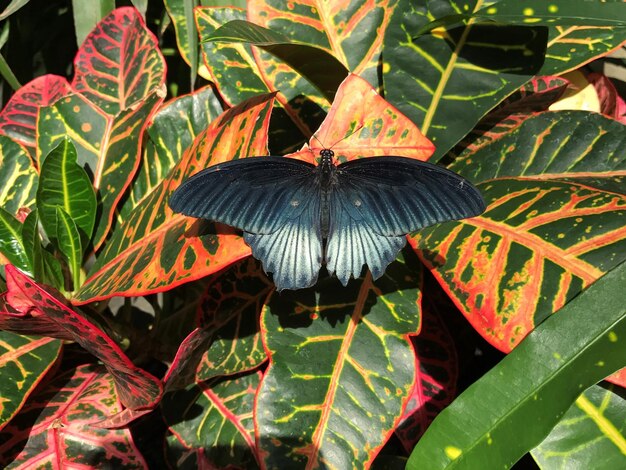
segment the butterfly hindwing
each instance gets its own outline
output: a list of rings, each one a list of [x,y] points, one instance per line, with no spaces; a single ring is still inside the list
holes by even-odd
[[[272,233],[258,234],[244,232],[244,239],[251,248],[254,257],[261,260],[265,271],[273,274],[273,281],[279,291],[283,289],[297,289],[309,287],[315,284],[317,280],[322,261],[322,238],[320,226],[320,198],[319,189],[312,180],[307,186],[309,197],[303,203],[303,210],[298,214],[291,217],[283,218],[283,224]]]
[[[360,276],[364,263],[368,266],[374,279],[379,278],[384,272],[387,266],[396,258],[399,251],[406,244],[406,238],[402,236],[387,236],[376,233],[363,218],[354,217],[346,208],[342,200],[346,196],[340,190],[331,192],[330,201],[330,220],[329,231],[326,248],[326,265],[329,273],[334,273],[345,287],[351,276],[355,278]]]
[[[170,207],[175,211],[189,216],[198,217],[230,225],[252,233],[273,233],[288,220],[298,216],[305,206],[304,202],[311,198],[310,185],[315,173],[315,165],[288,158],[267,156],[248,158],[231,161],[210,167],[194,175],[179,186],[169,200]]]
[[[326,253],[326,261],[329,272],[334,272],[345,286],[350,277],[359,278],[364,263],[368,266],[375,280],[380,277],[404,245],[408,233],[436,223],[479,215],[484,209],[484,202],[479,192],[459,175],[438,166],[402,157],[371,157],[352,161],[339,165],[336,172],[336,181],[330,194],[330,223]]]
[[[381,235],[392,236],[406,235],[411,232],[437,223],[471,217],[481,213],[485,210],[484,202],[478,190],[456,173],[439,166],[403,157],[390,157],[365,158],[351,161],[339,165],[336,171],[338,199],[342,204],[345,211],[355,220],[363,220],[372,230]]]

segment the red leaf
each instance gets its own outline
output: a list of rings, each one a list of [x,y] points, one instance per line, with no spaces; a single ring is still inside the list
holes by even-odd
[[[71,88],[65,78],[54,75],[44,75],[33,80],[15,92],[0,114],[0,132],[27,147],[33,156],[35,152],[36,128],[39,109],[52,103],[71,92]]]
[[[335,151],[337,157],[349,160],[361,157],[381,155],[398,155],[426,161],[434,151],[435,147],[420,131],[416,125],[377,93],[368,82],[356,75],[351,74],[344,81],[338,90],[331,108],[326,118],[305,149],[287,156],[313,162],[320,150],[327,147]]]
[[[65,339],[70,338],[78,343],[86,350],[103,361],[107,369],[113,377],[120,400],[125,406],[134,410],[150,408],[157,404],[162,394],[162,386],[160,381],[150,374],[135,366],[114,341],[101,330],[67,305],[66,301],[61,296],[50,289],[38,284],[23,274],[11,265],[6,265],[7,300],[8,304],[23,315],[46,318],[51,330],[56,326],[56,331],[49,332],[51,336]]]
[[[6,427],[0,447],[0,465],[4,468],[52,468],[56,469],[83,468],[102,468],[102,462],[116,463],[115,468],[147,468],[146,463],[133,441],[129,429],[111,430],[96,429],[93,424],[110,414],[118,412],[120,407],[116,399],[111,377],[99,367],[87,365],[60,375],[51,383],[37,390],[18,416]]]
[[[117,8],[103,19],[87,37],[80,48],[74,62],[76,72],[71,86],[81,93],[106,113],[113,116],[121,111],[130,108],[136,103],[143,100],[155,90],[161,88],[165,77],[165,62],[158,46],[158,40],[147,28],[142,17],[136,9],[131,7]]]

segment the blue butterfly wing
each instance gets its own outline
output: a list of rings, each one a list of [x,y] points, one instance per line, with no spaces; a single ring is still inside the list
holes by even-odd
[[[273,233],[288,220],[292,220],[305,210],[306,203],[311,197],[311,186],[314,182],[316,171],[314,165],[294,159],[268,156],[247,158],[227,162],[213,166],[199,172],[183,182],[174,192],[169,200],[170,207],[175,211],[189,216],[207,219],[226,224],[253,233]]]
[[[459,175],[444,168],[424,162],[402,157],[371,157],[347,162],[337,166],[336,181],[330,195],[330,221],[326,254],[326,262],[329,272],[334,272],[345,286],[351,276],[358,277],[362,270],[363,264],[367,264],[375,279],[381,276],[405,243],[405,234],[436,223],[479,215],[486,208],[482,197],[476,188]]]
[[[242,229],[245,242],[251,247],[253,256],[261,261],[266,272],[273,273],[273,280],[278,290],[306,288],[315,284],[322,262],[322,237],[320,225],[320,187],[315,166],[305,162],[281,157],[259,157],[232,161],[207,168],[188,179],[174,192],[169,202],[172,209],[185,215],[207,219],[223,223]]]
[[[322,237],[320,223],[320,198],[319,185],[307,184],[301,188],[308,192],[309,198],[305,201],[303,210],[298,214],[291,217],[283,217],[283,225],[271,233],[259,234],[244,232],[244,239],[251,248],[254,257],[261,260],[265,271],[273,274],[273,281],[279,291],[283,289],[299,289],[312,286],[316,283],[323,259],[322,250]]]

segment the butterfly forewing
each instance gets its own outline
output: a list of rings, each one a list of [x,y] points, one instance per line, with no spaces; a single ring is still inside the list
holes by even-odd
[[[405,234],[439,222],[459,219],[480,214],[484,209],[484,203],[478,191],[461,177],[450,171],[434,165],[402,157],[373,157],[348,162],[338,166],[330,197],[330,226],[326,251],[326,261],[329,272],[334,272],[343,284],[347,284],[350,277],[358,278],[365,263],[375,279],[379,278],[405,244]]]
[[[304,202],[311,198],[311,185],[315,176],[315,166],[306,162],[280,157],[253,157],[219,164],[201,171],[182,183],[173,194],[169,202],[171,209],[189,216],[208,219],[233,226],[252,233],[272,233],[284,224],[285,220],[297,217],[305,208]]]
[[[456,220],[477,215],[484,211],[484,202],[478,190],[460,176],[444,168],[424,162],[402,157],[371,157],[347,162],[338,166],[336,174],[337,178],[336,190],[338,194],[337,199],[354,220],[362,219],[372,230],[381,235],[392,236],[404,235],[421,228],[445,221]]]

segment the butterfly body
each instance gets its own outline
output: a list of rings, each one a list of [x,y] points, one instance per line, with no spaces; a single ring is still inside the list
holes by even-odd
[[[346,285],[350,277],[358,278],[366,264],[375,279],[381,276],[406,242],[406,234],[435,223],[478,215],[485,209],[484,203],[477,189],[459,175],[439,166],[403,157],[384,156],[359,159],[335,165],[333,150],[325,149],[320,152],[320,163],[316,165],[284,157],[257,157],[231,161],[207,168],[183,182],[170,199],[171,208],[186,215],[208,219],[240,228],[255,257],[261,260],[266,271],[272,273],[277,289],[298,289],[315,285],[322,263]]]

